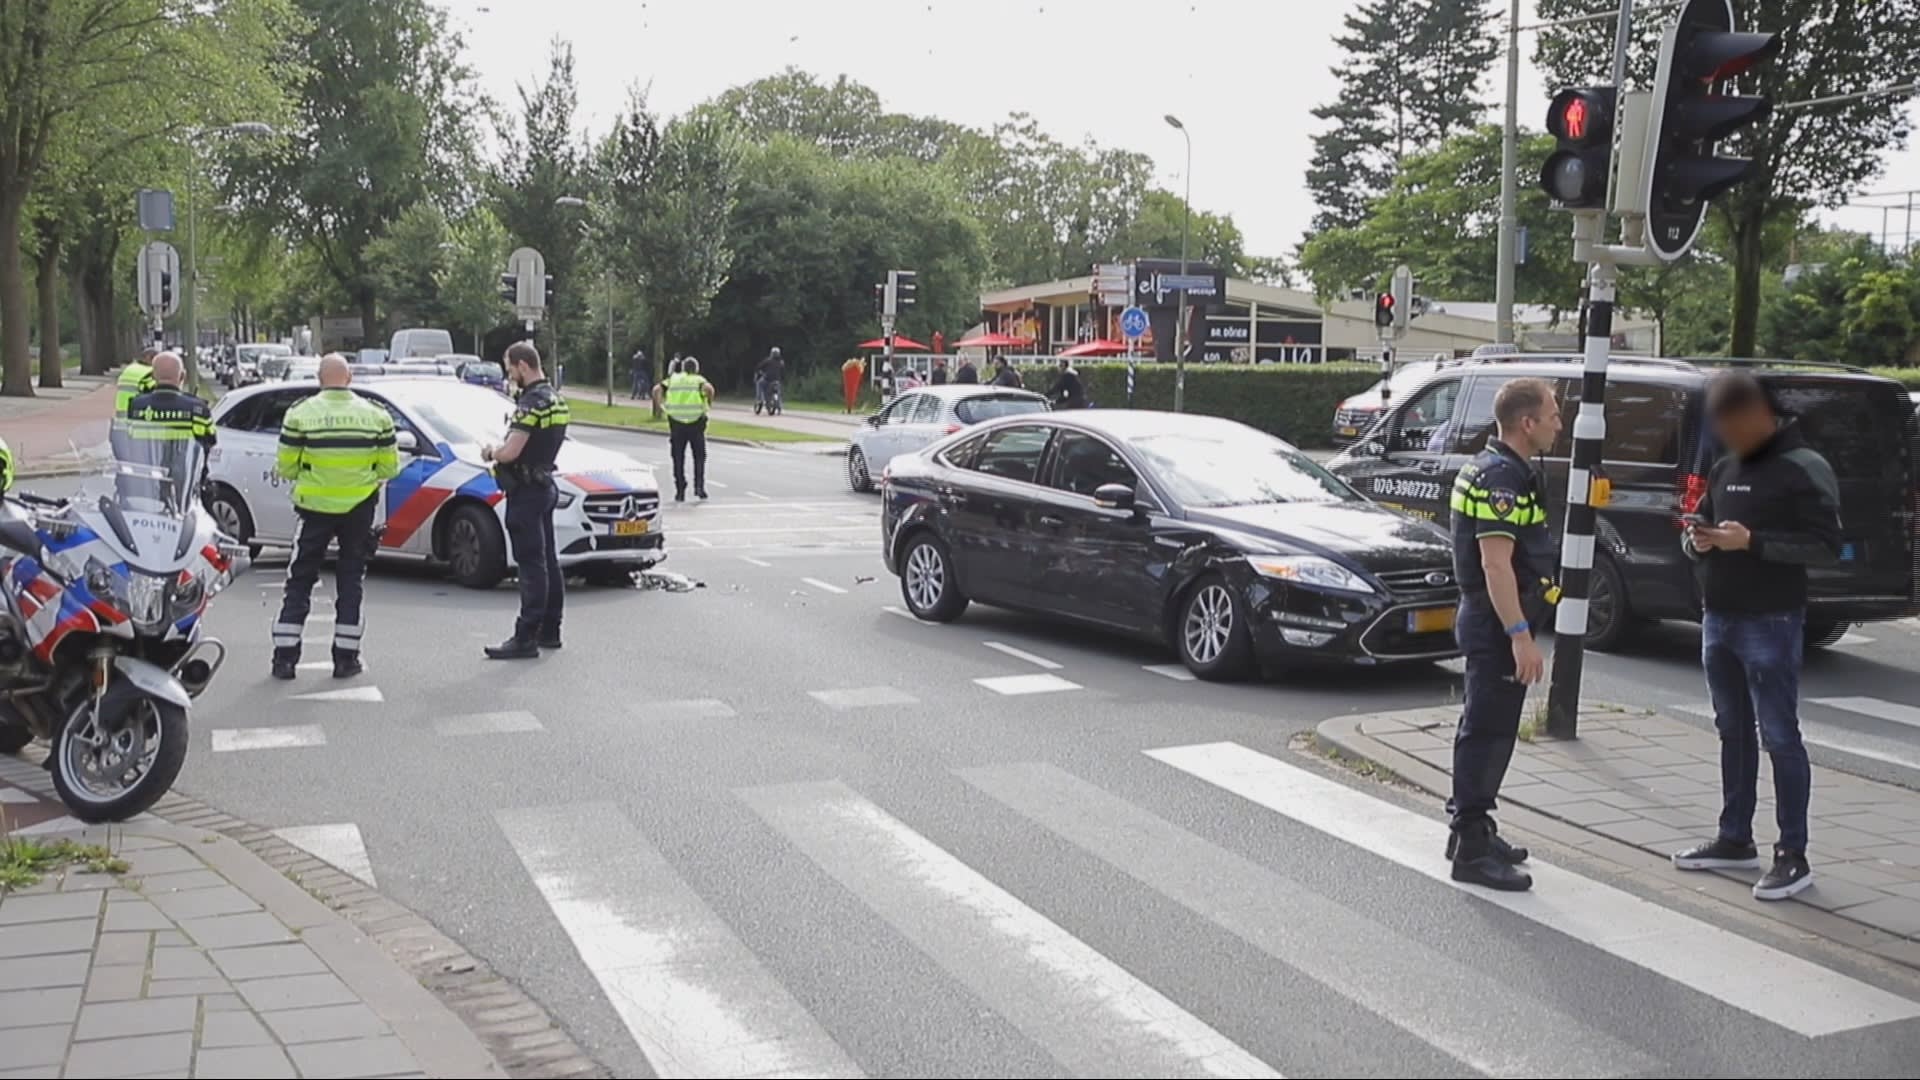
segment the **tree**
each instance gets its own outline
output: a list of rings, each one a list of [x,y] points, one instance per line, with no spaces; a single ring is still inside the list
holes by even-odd
[[[1892,259],[1867,238],[1856,234],[1830,234],[1813,242],[1810,262],[1803,264],[1801,276],[1764,299],[1760,326],[1766,351],[1787,359],[1867,365],[1904,365],[1920,340],[1920,273],[1908,258]]]
[[[1180,197],[1155,188],[1146,193],[1134,218],[1116,237],[1104,255],[1110,259],[1129,259],[1137,257],[1180,258],[1184,220],[1188,234],[1188,253],[1193,262],[1220,266],[1233,276],[1246,276],[1249,261],[1244,250],[1244,237],[1231,217],[1195,210],[1187,220],[1185,203]]]
[[[423,201],[408,208],[367,248],[366,257],[374,283],[390,319],[402,320],[406,325],[439,326],[444,322],[438,282],[451,260],[451,233],[446,214],[435,204]]]
[[[492,212],[483,207],[454,223],[450,231],[451,250],[435,279],[442,314],[449,330],[471,332],[478,339],[512,313],[499,294],[498,278],[511,246],[507,232]]]
[[[886,112],[877,92],[842,75],[825,85],[810,74],[790,67],[777,74],[721,93],[705,107],[724,112],[744,139],[762,143],[780,134],[816,146],[834,157],[872,157],[898,155],[924,162],[935,162],[971,131],[945,120]]]
[[[1904,147],[1910,128],[1907,98],[1883,97],[1782,110],[1723,145],[1721,153],[1751,158],[1756,166],[1748,180],[1715,202],[1712,213],[1723,221],[1729,233],[1732,288],[1731,349],[1734,355],[1754,354],[1769,234],[1796,221],[1807,205],[1839,205],[1880,171],[1885,151]],[[1900,81],[1895,75],[1920,68],[1920,0],[1735,0],[1736,26],[1781,33],[1781,53],[1739,81],[1739,92],[1766,94],[1778,105],[1849,94]],[[1541,33],[1534,56],[1555,85],[1577,85],[1606,77],[1614,36],[1588,25]],[[1639,85],[1646,85],[1655,59],[1651,46],[1666,19],[1640,18],[1630,69]],[[1540,17],[1552,19],[1591,10],[1589,0],[1537,0]]]
[[[1315,152],[1306,176],[1320,211],[1313,222],[1315,231],[1359,225],[1371,201],[1386,191],[1400,163],[1413,151],[1433,147],[1452,134],[1474,126],[1482,112],[1476,88],[1497,53],[1481,0],[1366,0],[1344,18],[1346,33],[1334,39],[1348,59],[1332,71],[1343,83],[1335,101],[1312,110],[1317,119],[1331,122],[1329,129],[1314,137]]]
[[[584,325],[590,278],[582,258],[584,217],[579,209],[555,204],[562,197],[581,198],[590,195],[587,154],[576,120],[578,95],[572,46],[557,39],[550,44],[546,77],[518,88],[521,107],[518,125],[501,125],[497,131],[504,148],[501,164],[488,181],[496,218],[511,240],[510,247],[529,246],[541,252],[556,286],[555,310],[549,313],[548,325],[557,343],[563,336],[572,344],[577,336],[591,338],[591,333],[573,333]],[[503,260],[493,271],[496,276],[505,265]]]

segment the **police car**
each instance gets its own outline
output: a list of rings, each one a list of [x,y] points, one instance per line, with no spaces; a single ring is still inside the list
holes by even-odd
[[[490,389],[435,377],[384,377],[356,383],[351,389],[386,408],[394,418],[402,468],[383,495],[379,554],[445,563],[460,584],[479,589],[496,585],[513,567],[504,529],[504,497],[480,455],[483,445],[503,443],[513,405]],[[556,479],[560,494],[554,529],[562,567],[596,582],[615,583],[666,558],[659,490],[651,468],[625,455],[568,438],[558,455]],[[253,547],[290,545],[297,524],[286,481],[274,473],[281,421],[291,406],[319,389],[308,383],[267,383],[228,393],[213,411],[219,442],[210,457],[206,505],[223,532]]]

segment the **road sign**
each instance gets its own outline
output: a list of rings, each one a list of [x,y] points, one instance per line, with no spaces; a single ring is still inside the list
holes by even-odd
[[[137,212],[139,228],[146,231],[171,231],[174,227],[174,212],[173,197],[170,191],[158,189],[141,189],[137,194]]]
[[[1149,318],[1144,309],[1136,306],[1128,306],[1122,314],[1120,324],[1124,336],[1130,340],[1137,340],[1145,336],[1149,327]]]
[[[1187,292],[1211,294],[1215,288],[1215,278],[1208,274],[1159,274],[1157,278],[1157,288],[1163,292]]]
[[[137,290],[142,308],[153,318],[161,318],[175,314],[179,307],[181,279],[179,254],[171,245],[163,242],[150,242],[141,248],[137,264]]]
[[[1129,264],[1101,264],[1095,266],[1092,291],[1097,301],[1105,306],[1123,306],[1132,302],[1133,269]]]
[[[544,258],[538,251],[529,247],[515,249],[508,259],[508,273],[517,277],[515,306],[517,315],[524,320],[536,320],[544,316],[546,310],[545,297],[546,270]]]

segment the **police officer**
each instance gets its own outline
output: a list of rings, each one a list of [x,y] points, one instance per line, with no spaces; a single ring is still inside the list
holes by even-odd
[[[15,482],[15,465],[14,458],[9,445],[5,442],[4,438],[0,438],[0,495],[10,492]]]
[[[694,464],[694,490],[698,499],[708,499],[705,483],[707,417],[715,392],[713,386],[699,374],[698,358],[689,356],[679,361],[679,368],[654,389],[656,406],[663,404],[668,418],[675,487],[675,502],[684,502],[687,486],[685,463],[687,451],[691,447]]]
[[[209,406],[203,399],[182,389],[185,373],[182,358],[171,352],[162,352],[153,357],[148,379],[153,387],[132,399],[124,415],[140,424],[134,431],[181,433],[211,448],[216,440]]]
[[[504,445],[483,448],[483,457],[495,463],[495,477],[506,497],[506,524],[519,579],[520,608],[513,635],[502,644],[485,648],[488,658],[504,660],[538,658],[541,648],[560,649],[565,587],[552,528],[559,495],[554,480],[555,462],[570,421],[569,405],[546,380],[538,351],[530,341],[511,344],[506,354],[508,377],[520,391]]]
[[[292,482],[292,496],[298,522],[282,607],[273,629],[272,675],[279,679],[294,679],[301,652],[301,637],[314,587],[330,542],[337,542],[335,623],[332,652],[334,678],[351,678],[364,670],[360,655],[363,631],[363,577],[375,543],[373,529],[381,484],[399,474],[396,428],[387,409],[350,391],[351,367],[337,352],[323,357],[317,372],[321,390],[288,409],[282,424],[276,463],[277,475]]]
[[[1452,879],[1505,891],[1527,891],[1533,880],[1520,866],[1528,852],[1499,838],[1491,815],[1515,746],[1528,687],[1542,679],[1545,661],[1535,641],[1530,609],[1543,620],[1551,587],[1552,547],[1541,480],[1529,459],[1552,448],[1562,427],[1554,389],[1542,378],[1517,378],[1503,385],[1494,399],[1497,437],[1459,471],[1451,497],[1454,572],[1462,591],[1455,632],[1466,659],[1465,702],[1454,745],[1452,827],[1447,847]]]
[[[128,363],[117,378],[115,416],[128,417],[133,400],[138,396],[154,389],[156,385],[151,364],[160,350],[150,347],[144,350],[140,360]]]

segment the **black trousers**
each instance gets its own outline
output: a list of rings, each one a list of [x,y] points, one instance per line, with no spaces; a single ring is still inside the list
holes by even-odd
[[[1456,623],[1456,637],[1466,656],[1465,701],[1454,744],[1453,798],[1449,801],[1456,828],[1491,816],[1514,751],[1527,693],[1526,686],[1517,681],[1512,642],[1489,598],[1484,595],[1462,597]]]
[[[687,487],[685,469],[685,459],[687,451],[691,447],[694,466],[694,488],[697,493],[705,491],[705,470],[707,451],[706,433],[707,427],[707,417],[703,417],[696,422],[686,423],[669,420],[671,452],[676,493],[683,496]]]
[[[332,653],[337,660],[358,655],[363,637],[363,583],[374,544],[373,531],[378,491],[353,509],[337,514],[297,509],[298,525],[281,610],[272,631],[275,659],[297,660],[301,654],[303,626],[310,612],[312,591],[319,577],[329,545],[337,541],[339,550],[335,570],[336,605]]]
[[[562,622],[565,588],[554,536],[554,515],[558,499],[557,488],[550,481],[518,488],[506,496],[505,518],[508,536],[517,569],[520,597],[520,609],[514,632],[516,638],[530,641],[542,635],[557,636]]]

